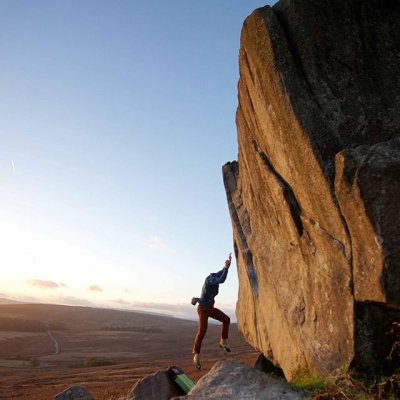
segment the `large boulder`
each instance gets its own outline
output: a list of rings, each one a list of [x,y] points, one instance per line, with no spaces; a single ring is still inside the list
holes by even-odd
[[[173,400],[182,400],[186,399],[191,400],[228,400],[243,399],[266,400],[301,400],[305,398],[304,394],[296,391],[283,381],[236,361],[220,361],[215,364],[208,374],[201,378],[187,396],[174,398]]]
[[[390,346],[384,334],[392,322],[400,319],[400,155],[400,2],[396,0],[281,0],[275,6],[257,9],[246,20],[242,30],[239,57],[240,77],[238,87],[239,104],[236,117],[239,150],[238,161],[223,166],[224,181],[233,228],[239,279],[239,295],[236,312],[240,331],[249,343],[282,370],[289,379],[300,369],[307,369],[323,377],[351,364],[372,371],[381,368]]]

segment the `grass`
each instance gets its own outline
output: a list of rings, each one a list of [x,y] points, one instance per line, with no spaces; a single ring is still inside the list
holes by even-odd
[[[290,385],[294,388],[298,390],[305,391],[309,395],[313,395],[326,389],[328,385],[328,382],[318,377],[307,370],[301,370],[295,372],[294,376],[290,382]]]
[[[364,377],[353,372],[345,368],[340,376],[329,380],[325,379],[321,379],[317,377],[309,371],[305,370],[301,370],[296,373],[290,383],[293,388],[303,391],[308,395],[310,400],[400,400],[400,375],[394,375],[383,379],[379,381],[367,381]]]
[[[372,387],[366,384],[361,380],[353,377],[349,374],[347,374],[337,378],[332,382],[328,384],[324,391],[321,391],[315,399],[332,399],[345,400],[349,399],[360,400],[372,400],[376,399],[373,392]]]

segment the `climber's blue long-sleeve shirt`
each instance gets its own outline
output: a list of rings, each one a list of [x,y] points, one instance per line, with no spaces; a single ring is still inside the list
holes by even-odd
[[[219,290],[219,284],[224,283],[226,279],[228,272],[228,268],[224,267],[222,270],[216,273],[211,273],[206,279],[204,284],[202,288],[201,296],[198,301],[199,304],[203,306],[213,306],[215,302],[214,297],[218,294]]]

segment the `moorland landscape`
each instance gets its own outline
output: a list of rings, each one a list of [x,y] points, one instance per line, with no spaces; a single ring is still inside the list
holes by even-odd
[[[97,400],[116,398],[127,394],[136,381],[157,370],[161,370],[175,364],[183,369],[192,380],[196,381],[207,372],[216,361],[224,359],[239,360],[253,366],[258,355],[244,340],[238,333],[236,324],[232,324],[230,340],[233,352],[229,355],[218,349],[219,326],[211,324],[203,348],[203,368],[199,372],[193,366],[191,353],[197,322],[165,316],[97,308],[42,304],[0,304],[0,372],[1,376],[0,399],[30,399],[34,400],[49,399],[73,384],[84,385]]]

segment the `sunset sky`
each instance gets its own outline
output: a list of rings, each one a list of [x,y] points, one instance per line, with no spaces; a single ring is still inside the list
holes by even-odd
[[[272,3],[248,0],[162,0],[147,2],[130,0],[78,0],[58,1],[2,0],[0,4],[0,45],[1,55],[0,94],[0,194],[0,296],[16,300],[148,310],[196,319],[195,308],[189,304],[191,297],[198,296],[206,274],[221,269],[229,252],[233,252],[232,231],[221,173],[222,164],[237,158],[235,115],[237,103],[238,53],[241,26],[245,17],[258,7]],[[221,286],[216,305],[233,315],[238,287],[235,260],[226,283]]]

